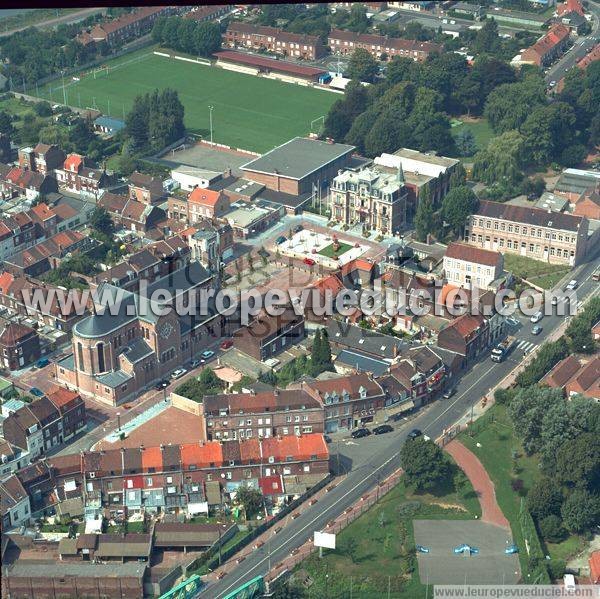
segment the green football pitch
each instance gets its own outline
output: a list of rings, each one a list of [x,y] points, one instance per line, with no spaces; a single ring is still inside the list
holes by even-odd
[[[155,55],[148,49],[106,63],[109,68],[77,74],[78,79],[65,79],[66,104],[74,107],[95,108],[120,120],[131,108],[135,97],[158,88],[170,87],[177,90],[185,109],[185,124],[189,132],[209,137],[209,106],[213,106],[213,141],[262,153],[296,136],[303,136],[311,132],[311,122],[325,115],[339,96],[330,92],[198,64]],[[64,102],[62,83],[60,79],[39,90],[39,95],[53,102]],[[316,131],[323,124],[321,120],[312,124]]]

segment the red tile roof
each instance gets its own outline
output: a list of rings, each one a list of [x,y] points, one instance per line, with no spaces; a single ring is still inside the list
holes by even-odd
[[[264,496],[276,495],[280,495],[284,492],[283,487],[282,477],[279,475],[272,476],[266,476],[258,479],[258,483],[261,491]]]
[[[209,189],[195,188],[190,194],[188,200],[189,201],[196,204],[214,207],[221,198],[223,194],[219,191],[214,191]]]
[[[223,454],[220,442],[208,442],[197,444],[187,444],[181,445],[181,458],[184,469],[188,469],[190,465],[197,468],[208,467],[212,465],[219,466],[223,464]]]
[[[543,57],[551,51],[559,44],[569,37],[570,33],[570,28],[560,23],[552,26],[545,35],[529,48],[539,56]]]
[[[30,209],[39,219],[43,221],[51,218],[56,215],[53,210],[45,203],[40,203]]]
[[[260,443],[258,439],[248,439],[240,442],[240,452],[242,463],[259,463],[261,454]]]
[[[76,154],[69,154],[64,162],[64,169],[74,172],[78,172],[83,163],[83,156]]]
[[[590,576],[592,584],[600,584],[600,550],[596,550],[591,553],[589,560],[590,572]]]
[[[47,394],[48,399],[58,408],[62,407],[70,403],[79,397],[79,394],[66,388],[58,387],[51,392]]]
[[[357,258],[347,263],[342,266],[341,271],[342,275],[346,275],[355,270],[361,270],[371,272],[374,267],[373,263],[365,259]]]
[[[16,278],[9,272],[3,272],[0,276],[0,293],[5,294],[9,292],[10,287]]]
[[[465,243],[453,242],[448,245],[445,256],[449,258],[456,259],[489,266],[494,266],[498,263],[500,256],[499,252],[478,248]]]
[[[250,65],[254,67],[260,67],[279,72],[285,72],[294,75],[309,77],[315,77],[327,71],[323,69],[300,65],[280,60],[276,60],[253,55],[248,55],[240,52],[232,51],[221,51],[213,53],[217,59]]]
[[[557,12],[558,16],[571,12],[575,12],[584,17],[584,10],[582,5],[579,0],[566,0],[566,2],[559,4],[557,8]]]
[[[149,469],[154,469],[153,471],[159,472],[163,470],[163,461],[162,456],[163,450],[159,447],[146,447],[142,453],[142,468],[145,473],[152,471]]]
[[[484,323],[485,319],[481,316],[466,314],[464,314],[451,323],[448,328],[452,327],[466,340],[472,333]]]
[[[556,364],[552,370],[545,375],[541,382],[553,387],[564,387],[566,384],[580,368],[580,364],[577,358],[573,355],[570,355]]]

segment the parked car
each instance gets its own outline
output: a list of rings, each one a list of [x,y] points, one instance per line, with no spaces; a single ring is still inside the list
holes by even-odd
[[[323,435],[323,437],[326,443],[331,443],[332,441],[331,437],[327,435]]]
[[[278,236],[276,240],[276,244],[278,245],[282,244],[287,241],[287,238],[284,236]]]
[[[538,312],[531,316],[530,321],[531,323],[535,324],[542,320],[543,316],[543,312],[542,311],[538,311]]]
[[[303,225],[298,225],[293,228],[294,233],[296,233],[302,231],[304,229]]]
[[[163,379],[161,380],[155,384],[155,389],[158,390],[162,390],[166,388],[170,383],[171,382],[167,379]]]
[[[174,379],[178,379],[180,378],[188,372],[185,368],[180,368],[178,369],[177,369],[171,373],[171,378]]]
[[[190,367],[193,369],[198,367],[202,363],[198,360],[192,360],[190,364]]]
[[[207,351],[202,352],[201,356],[203,360],[207,360],[214,356],[214,351],[209,350],[205,350]]]
[[[539,335],[542,331],[542,327],[538,325],[537,325],[532,328],[532,334],[535,335]]]
[[[364,428],[360,428],[355,430],[351,433],[351,437],[355,439],[362,438],[370,435],[371,433],[370,429]]]
[[[314,266],[316,263],[314,259],[307,257],[303,259],[304,264],[311,266]]]
[[[43,397],[45,394],[42,390],[36,387],[32,387],[30,390],[30,393],[35,396],[38,397]]]
[[[388,433],[393,431],[394,430],[392,426],[388,424],[384,424],[374,428],[373,431],[374,434],[377,435]]]
[[[35,364],[35,366],[38,368],[42,368],[47,366],[50,364],[50,360],[47,358],[40,358]]]
[[[577,289],[578,285],[578,281],[574,279],[573,279],[566,285],[565,290],[566,291],[571,291]]]
[[[420,429],[416,429],[416,428],[410,431],[408,435],[408,438],[413,440],[423,435],[422,431]]]
[[[444,392],[443,394],[443,398],[445,399],[449,399],[450,398],[455,394],[456,390],[454,387],[452,387]]]
[[[233,341],[229,339],[228,339],[221,342],[220,347],[223,351],[224,350],[231,348],[233,345]]]

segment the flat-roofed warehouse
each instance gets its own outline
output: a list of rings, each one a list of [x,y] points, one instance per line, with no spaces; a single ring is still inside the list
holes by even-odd
[[[270,189],[294,195],[298,195],[315,192],[319,187],[326,188],[339,170],[350,165],[355,146],[307,138],[296,137],[261,156],[249,162],[241,167],[245,177],[252,180],[263,184]]]

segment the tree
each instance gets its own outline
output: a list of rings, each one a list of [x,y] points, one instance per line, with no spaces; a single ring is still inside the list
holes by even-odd
[[[533,195],[536,197],[540,197],[546,188],[546,183],[544,179],[540,176],[536,176],[536,177],[524,179],[521,187],[522,193],[528,196]]]
[[[436,232],[436,220],[430,196],[429,188],[425,187],[419,196],[417,208],[414,220],[415,230],[416,236],[419,241],[425,241],[428,234],[432,234]]]
[[[566,498],[561,511],[564,524],[569,531],[576,533],[582,533],[597,525],[600,521],[600,498],[596,495],[584,489],[579,489],[574,491]]]
[[[594,353],[596,347],[596,343],[592,337],[591,330],[594,324],[600,320],[600,298],[594,297],[587,305],[584,311],[575,317],[568,326],[566,332],[566,336],[568,340],[570,349],[574,352],[585,353]]]
[[[92,211],[89,218],[89,225],[97,232],[110,237],[114,234],[115,229],[114,224],[107,210],[100,206],[96,206]]]
[[[219,25],[217,23],[207,22],[196,23],[194,46],[195,53],[201,56],[208,57],[220,49],[221,45],[221,33]]]
[[[373,82],[379,70],[379,66],[375,58],[366,50],[362,48],[355,49],[350,58],[348,67],[348,71],[350,78],[358,81]]]
[[[485,20],[483,25],[476,35],[472,48],[477,54],[494,54],[498,53],[501,47],[501,42],[498,33],[498,25],[494,18]]]
[[[456,138],[456,145],[460,156],[472,156],[477,151],[477,147],[475,141],[474,135],[470,129],[466,129],[459,132]]]
[[[319,358],[322,367],[322,371],[334,371],[331,348],[327,329],[322,329],[321,336],[321,342]]]
[[[573,110],[567,103],[555,103],[547,106],[541,106],[533,110],[521,127],[521,132],[524,137],[526,154],[534,164],[543,165],[560,158],[562,152],[572,139],[576,120],[576,116]]]
[[[559,161],[564,167],[577,167],[586,157],[588,152],[586,147],[582,144],[572,144],[572,145],[565,147],[560,154]]]
[[[14,128],[12,124],[12,119],[10,115],[4,110],[0,110],[0,134],[10,136],[14,133]]]
[[[572,487],[586,488],[592,490],[600,488],[600,439],[597,432],[586,432],[568,440],[562,444],[556,453],[556,461],[555,472],[557,477],[562,483]]]
[[[263,510],[264,500],[261,492],[248,486],[243,485],[238,488],[236,495],[236,501],[243,505],[246,514],[246,518],[249,519],[259,514]]]
[[[490,140],[486,148],[481,149],[475,156],[473,170],[473,178],[489,185],[496,183],[516,184],[522,179],[522,170],[524,159],[524,138],[518,131],[508,131]]]
[[[546,542],[557,543],[561,542],[567,537],[567,533],[563,526],[560,516],[552,514],[539,521],[539,528],[543,538]]]
[[[475,212],[478,206],[478,201],[477,197],[471,188],[463,185],[452,189],[445,196],[442,203],[441,213],[444,220],[450,225],[457,236],[460,236],[469,216]]]
[[[500,85],[491,92],[486,100],[484,112],[494,130],[498,133],[519,129],[535,108],[546,105],[545,83],[542,76],[530,76],[519,82]]]
[[[543,478],[535,482],[527,494],[527,508],[531,514],[538,522],[550,515],[560,515],[560,512],[563,500],[562,494],[559,487],[556,482],[549,478]]]
[[[319,362],[321,351],[321,329],[317,329],[315,333],[311,350],[311,358],[312,370],[317,371],[319,367]]]
[[[542,443],[542,437],[543,419],[546,412],[556,403],[564,401],[561,389],[540,388],[536,386],[531,386],[520,390],[509,405],[509,413],[517,434],[522,440],[525,451],[530,455],[540,450]]]
[[[545,374],[551,370],[559,361],[566,357],[568,349],[563,340],[556,340],[558,341],[544,343],[535,358],[517,377],[516,382],[521,387],[527,387],[537,384]],[[526,272],[523,277],[526,278]]]
[[[432,441],[420,437],[413,440],[407,440],[402,447],[400,454],[401,463],[407,483],[413,486],[420,491],[433,489],[440,483],[450,475],[450,466],[448,461],[442,450]]]
[[[48,117],[53,114],[51,106],[48,102],[44,101],[40,102],[37,102],[34,107],[34,110],[37,115],[41,117]]]
[[[0,162],[5,163],[11,162],[12,154],[11,143],[9,137],[6,135],[0,134]]]

